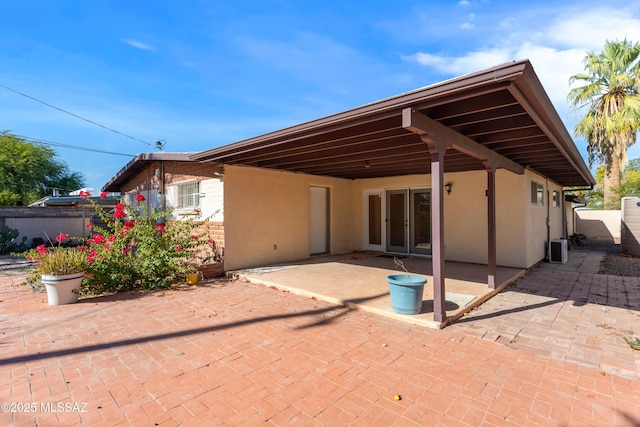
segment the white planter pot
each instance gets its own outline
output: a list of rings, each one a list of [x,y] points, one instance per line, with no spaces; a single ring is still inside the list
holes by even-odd
[[[48,304],[52,306],[75,303],[77,302],[81,284],[85,274],[84,272],[70,274],[57,276],[55,275],[42,275],[41,281],[45,286],[47,293]]]

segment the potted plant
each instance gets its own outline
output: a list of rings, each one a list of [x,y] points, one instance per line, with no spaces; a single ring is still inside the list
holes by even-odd
[[[409,274],[404,266],[403,262],[394,256],[394,262],[397,267],[401,267],[405,272],[405,274],[396,274],[387,276],[387,281],[389,286],[391,301],[393,311],[400,314],[407,314],[412,315],[421,313],[424,286],[428,279],[421,276]]]
[[[47,294],[48,304],[53,306],[77,302],[80,289],[87,265],[86,255],[79,247],[65,247],[61,245],[70,235],[62,233],[56,237],[57,245],[53,245],[49,248],[42,244],[28,251],[24,256],[35,264],[30,278],[28,279],[29,283],[34,283],[39,280],[44,284]]]

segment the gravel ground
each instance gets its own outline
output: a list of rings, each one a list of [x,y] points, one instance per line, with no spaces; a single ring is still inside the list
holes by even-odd
[[[24,270],[30,269],[31,263],[24,258],[16,257],[9,255],[0,255],[0,276],[12,276],[25,275],[29,274]]]
[[[603,274],[623,276],[640,276],[640,257],[629,256],[621,253],[621,245],[607,240],[585,240],[582,245],[573,247],[572,250],[581,251],[593,251],[606,252],[607,254],[603,259],[601,264],[599,273]]]

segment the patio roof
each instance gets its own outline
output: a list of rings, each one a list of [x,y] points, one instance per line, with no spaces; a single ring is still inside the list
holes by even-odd
[[[422,136],[403,125],[403,110],[411,110],[446,127],[476,144],[472,154],[463,150],[447,150],[444,160],[444,172],[451,172],[487,169],[480,153],[491,151],[503,159],[533,170],[564,186],[593,186],[595,182],[588,168],[548,97],[528,60],[509,63],[402,94],[347,111],[224,146],[191,155],[192,160],[253,166],[352,179],[431,173],[431,153]]]

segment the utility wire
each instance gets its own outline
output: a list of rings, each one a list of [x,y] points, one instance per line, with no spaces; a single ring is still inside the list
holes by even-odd
[[[54,146],[59,147],[79,150],[100,153],[114,155],[129,157],[135,157],[135,155],[120,153],[106,151],[95,149],[88,148],[66,144],[32,138],[27,137],[22,135],[13,135],[26,141],[40,143],[46,145]]]
[[[0,83],[0,86],[10,91],[35,101],[40,103],[44,105],[75,117],[108,130],[115,133],[150,146],[152,145],[151,143],[144,141],[121,132],[80,116],[63,109],[50,104],[39,99],[33,97],[21,92],[8,87]]]

